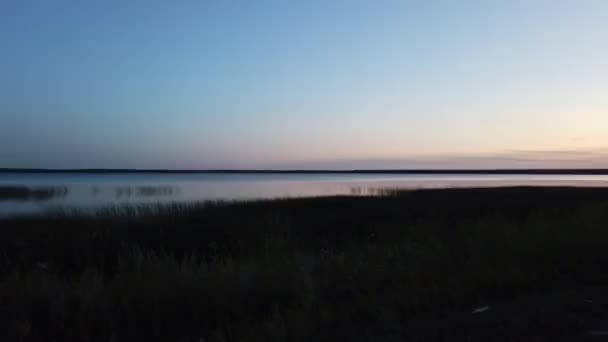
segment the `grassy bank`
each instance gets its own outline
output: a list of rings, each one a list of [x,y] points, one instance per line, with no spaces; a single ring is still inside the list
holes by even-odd
[[[361,341],[442,340],[505,341],[570,339],[592,329],[607,316],[603,287],[608,288],[608,189],[542,188],[506,188],[391,192],[379,197],[336,197],[252,202],[106,209],[94,215],[56,214],[45,217],[0,221],[0,341],[125,341],[144,340],[175,341]],[[472,309],[489,306],[487,312],[472,314]]]

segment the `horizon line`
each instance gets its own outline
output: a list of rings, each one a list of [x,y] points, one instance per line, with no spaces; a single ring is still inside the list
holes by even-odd
[[[440,174],[497,174],[514,175],[518,174],[567,175],[608,175],[608,168],[474,168],[470,169],[462,168],[449,169],[445,168],[439,168],[393,169],[278,169],[165,169],[131,169],[109,168],[79,168],[75,169],[57,168],[0,168],[0,173],[202,173],[234,173],[257,174],[320,174],[324,173],[333,174]]]

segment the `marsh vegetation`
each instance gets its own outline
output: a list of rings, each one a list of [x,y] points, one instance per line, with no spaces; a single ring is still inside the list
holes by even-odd
[[[4,341],[330,341],[419,341],[556,340],[582,336],[608,317],[608,297],[603,289],[608,287],[608,188],[516,188],[386,191],[380,196],[348,196],[241,202],[211,202],[187,205],[129,206],[108,208],[92,213],[58,212],[41,217],[0,220],[0,339]]]

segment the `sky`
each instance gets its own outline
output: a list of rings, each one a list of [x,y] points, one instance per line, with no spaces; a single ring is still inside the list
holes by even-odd
[[[423,1],[391,0],[164,1],[6,0],[0,2],[0,167],[35,168],[160,168],[164,169],[275,168],[282,169],[608,167],[608,0]]]

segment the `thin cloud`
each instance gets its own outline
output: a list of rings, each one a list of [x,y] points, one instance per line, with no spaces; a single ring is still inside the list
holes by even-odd
[[[510,150],[493,154],[461,155],[442,155],[401,158],[340,159],[309,162],[310,161],[291,162],[285,167],[295,169],[341,169],[345,170],[358,169],[447,169],[462,168],[466,169],[501,168],[608,168],[608,148],[577,150]]]

